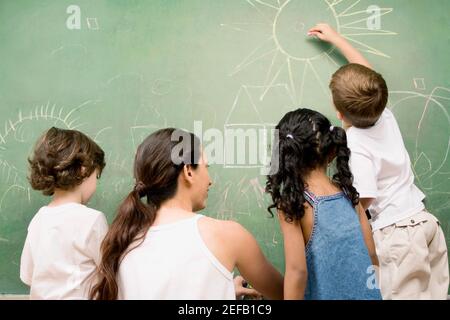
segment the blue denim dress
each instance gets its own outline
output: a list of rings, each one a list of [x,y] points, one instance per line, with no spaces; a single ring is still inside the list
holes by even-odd
[[[304,191],[305,197],[314,209],[314,223],[310,238],[306,246],[306,256],[308,276],[305,294],[305,299],[312,300],[374,300],[381,300],[381,294],[374,281],[369,281],[375,279],[374,270],[363,236],[358,214],[355,210],[350,201],[343,192],[328,196],[316,196],[309,191]]]

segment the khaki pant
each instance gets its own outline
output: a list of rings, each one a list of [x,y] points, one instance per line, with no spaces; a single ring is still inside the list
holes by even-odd
[[[380,290],[384,299],[447,299],[449,283],[449,274],[447,250],[443,232],[436,217],[426,211],[423,211],[413,216],[381,229],[375,231],[373,235],[380,264],[379,275]]]

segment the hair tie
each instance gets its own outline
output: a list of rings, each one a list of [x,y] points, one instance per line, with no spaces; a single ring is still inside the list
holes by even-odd
[[[329,130],[331,133],[334,129],[334,126],[330,126]]]
[[[293,139],[293,135],[291,134],[287,134],[286,137],[287,138]]]
[[[141,181],[139,181],[135,184],[134,189],[140,196],[143,193],[146,188],[146,185]]]

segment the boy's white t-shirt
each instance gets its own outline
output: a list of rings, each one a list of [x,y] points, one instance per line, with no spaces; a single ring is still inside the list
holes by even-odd
[[[96,273],[97,267],[100,263],[100,249],[101,243],[108,230],[108,224],[103,213],[77,203],[69,203],[55,207],[42,207],[34,217],[30,223],[27,236],[21,258],[20,277],[23,282],[30,286],[30,299],[88,299],[89,291],[97,278]]]
[[[351,127],[347,130],[348,145],[351,151],[350,166],[354,179],[354,186],[360,194],[360,198],[374,198],[370,208],[372,230],[380,229],[416,214],[425,208],[422,200],[426,197],[414,184],[414,178],[408,153],[404,145],[402,136],[396,120],[392,112],[386,108],[377,122],[373,127],[363,129]]]

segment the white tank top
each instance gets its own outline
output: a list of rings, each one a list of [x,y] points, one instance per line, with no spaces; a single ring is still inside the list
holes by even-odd
[[[198,214],[193,217],[170,224],[151,227],[148,232],[144,241],[140,246],[125,255],[119,267],[118,275],[119,299],[199,300],[235,299],[235,292],[232,273],[222,265],[207,247],[200,235],[197,222],[203,215]]]

